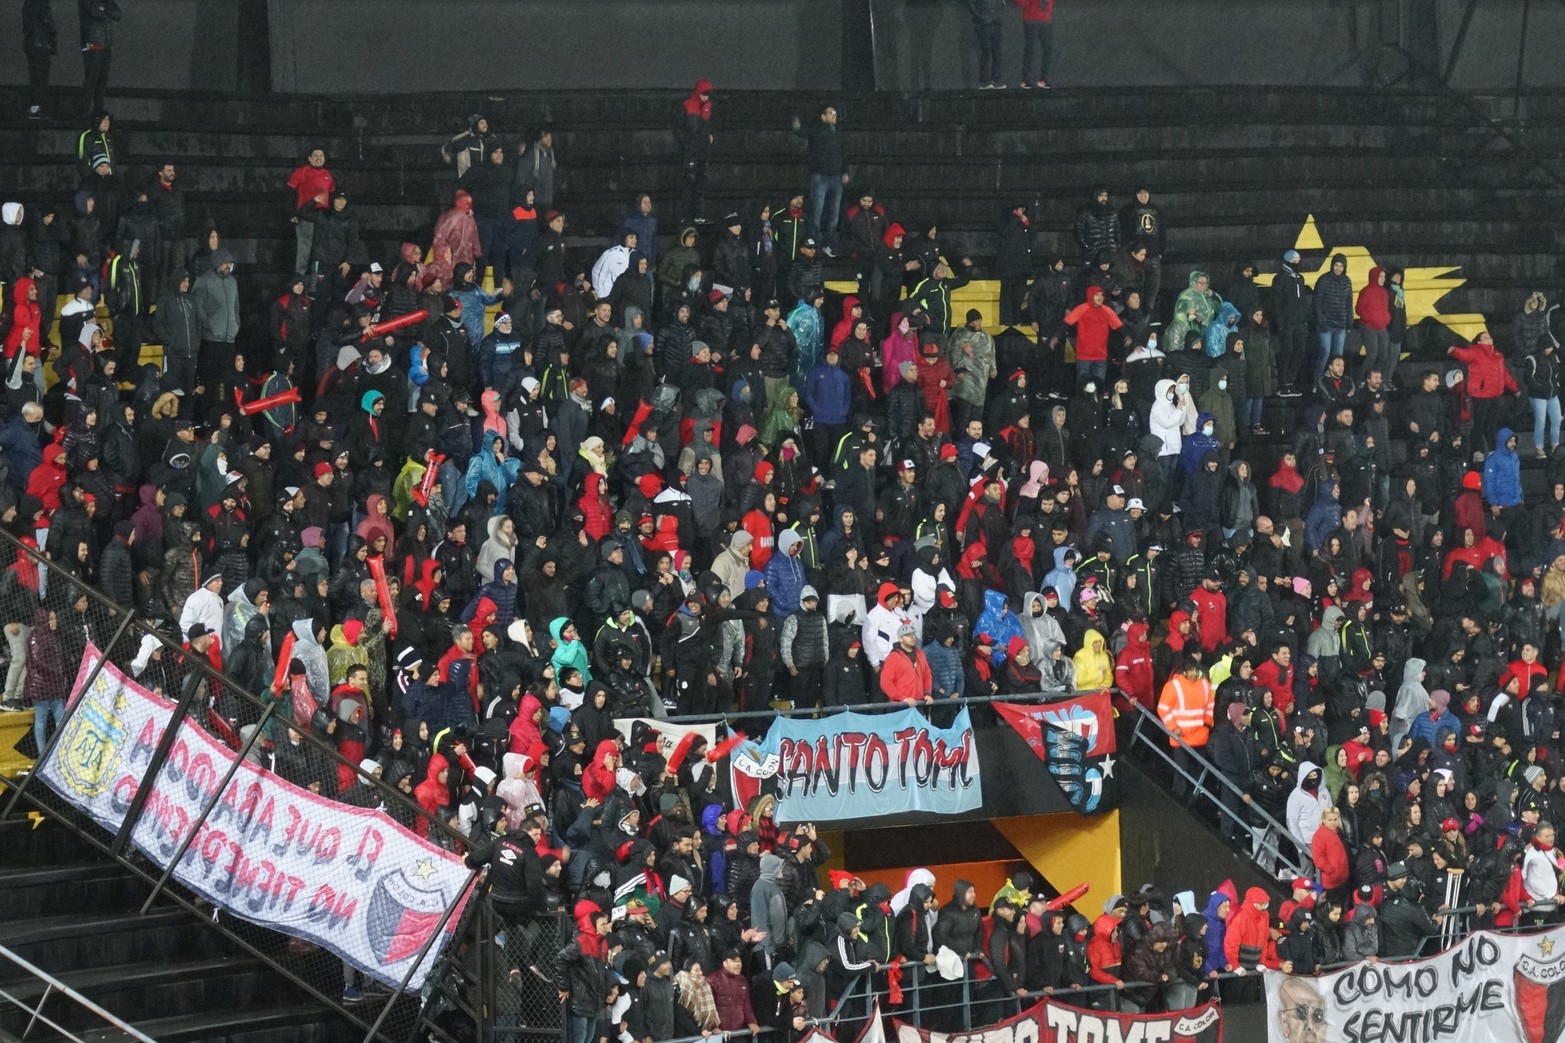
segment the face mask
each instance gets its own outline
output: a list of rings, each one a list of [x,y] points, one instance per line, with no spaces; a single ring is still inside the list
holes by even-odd
[[[1095,393],[1096,389],[1096,385],[1092,382],[1088,382],[1084,387],[1084,392],[1089,395]]]
[[[1209,437],[1213,435],[1214,431],[1214,427],[1211,425],[1206,425],[1201,429],[1204,435]]]
[[[688,281],[688,288],[693,291],[699,290],[701,282],[700,278],[693,278]]]
[[[1219,390],[1226,390],[1228,386],[1228,383],[1226,379],[1218,381],[1218,385]]]

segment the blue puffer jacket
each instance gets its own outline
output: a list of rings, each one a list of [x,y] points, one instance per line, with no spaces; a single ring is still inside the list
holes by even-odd
[[[1514,435],[1511,428],[1503,427],[1497,430],[1495,441],[1497,448],[1485,459],[1483,473],[1483,486],[1484,496],[1491,506],[1514,507],[1523,503],[1519,461],[1516,452],[1506,445]]]
[[[771,611],[778,619],[785,619],[799,610],[801,592],[806,583],[804,568],[798,558],[788,552],[803,540],[794,529],[784,529],[777,538],[776,551],[768,561],[765,570],[766,589],[771,594]]]
[[[983,633],[993,639],[994,647],[991,659],[995,667],[1003,665],[1007,656],[1006,650],[1012,637],[1025,637],[1020,621],[1009,609],[1005,592],[991,589],[984,592],[984,608],[973,628],[973,634]]]
[[[1316,501],[1310,508],[1306,518],[1305,531],[1306,548],[1312,551],[1324,545],[1329,536],[1341,526],[1342,511],[1340,503],[1330,495],[1336,483],[1329,481],[1322,481],[1319,486],[1319,491]]]

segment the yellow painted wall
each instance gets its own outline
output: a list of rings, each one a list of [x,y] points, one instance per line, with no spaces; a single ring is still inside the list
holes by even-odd
[[[1101,815],[1089,816],[1068,813],[993,820],[993,825],[1049,882],[1052,887],[1062,893],[1083,882],[1090,883],[1090,891],[1072,906],[1092,920],[1109,896],[1123,891],[1121,864],[1120,826],[1118,810],[1112,810]]]

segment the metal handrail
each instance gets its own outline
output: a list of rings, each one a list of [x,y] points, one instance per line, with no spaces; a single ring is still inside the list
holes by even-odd
[[[43,1013],[44,1006],[53,994],[59,993],[102,1019],[109,1025],[140,1043],[153,1043],[157,1042],[53,976],[32,964],[8,948],[0,945],[0,958],[16,966],[33,978],[43,982],[46,987],[35,1006],[29,1007],[25,1001],[5,990],[0,988],[0,998],[11,1003],[33,1016],[28,1026],[21,1035],[24,1039],[36,1024],[40,1022],[74,1043],[83,1043],[82,1037],[62,1027]]]
[[[1252,802],[1243,803],[1246,814],[1233,809],[1204,784],[1209,776],[1230,792],[1242,798],[1245,791],[1231,781],[1196,749],[1190,746],[1178,735],[1168,730],[1159,717],[1137,701],[1129,700],[1141,716],[1132,732],[1130,745],[1140,742],[1191,784],[1195,793],[1205,797],[1223,814],[1234,820],[1249,836],[1253,843],[1259,840],[1264,848],[1276,856],[1276,861],[1297,873],[1303,873],[1301,861],[1287,858],[1278,843],[1265,843],[1267,836],[1292,836],[1285,826]],[[1165,738],[1182,749],[1192,763],[1199,766],[1199,775],[1191,775],[1162,745],[1143,735],[1141,729],[1149,722],[1158,737]],[[1256,824],[1250,819],[1252,815],[1259,819],[1263,828],[1258,838]]]

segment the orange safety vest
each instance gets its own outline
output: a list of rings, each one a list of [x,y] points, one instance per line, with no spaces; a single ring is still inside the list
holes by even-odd
[[[1214,702],[1210,682],[1203,677],[1192,681],[1177,672],[1166,682],[1158,702],[1158,715],[1165,726],[1189,746],[1195,748],[1205,747],[1213,721]],[[1171,745],[1178,745],[1171,740]]]

